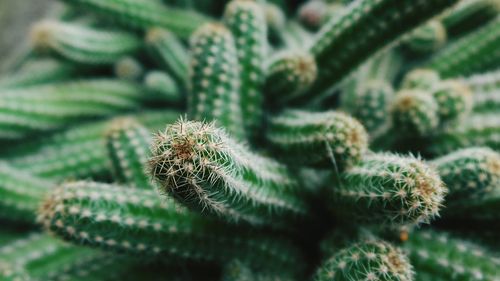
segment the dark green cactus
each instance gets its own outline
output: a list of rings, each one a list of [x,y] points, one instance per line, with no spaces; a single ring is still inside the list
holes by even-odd
[[[407,73],[404,78],[401,85],[401,89],[414,89],[426,91],[431,91],[435,86],[441,82],[440,74],[434,70],[430,69],[424,69],[415,69]]]
[[[436,20],[432,20],[414,30],[403,39],[403,46],[411,52],[418,55],[421,54],[429,54],[441,48],[445,45],[447,38],[446,28],[444,26],[441,21]]]
[[[439,123],[442,125],[450,123],[456,123],[462,120],[470,114],[473,104],[473,97],[469,88],[463,83],[457,80],[448,80],[440,83],[435,86],[432,91],[432,94],[438,105],[438,113]]]
[[[184,96],[179,87],[176,81],[167,73],[163,71],[153,70],[145,74],[144,81],[145,87],[149,90],[158,94],[161,98],[161,99],[173,104],[181,104],[184,100]]]
[[[397,129],[400,135],[407,136],[423,136],[428,135],[436,129],[439,123],[439,106],[433,96],[423,91],[417,90],[401,90],[396,96],[391,106],[390,111],[392,119],[392,126]]]
[[[477,28],[497,16],[500,11],[500,2],[497,0],[466,0],[460,2],[452,8],[448,10],[439,17],[445,26],[449,35],[457,37]]]

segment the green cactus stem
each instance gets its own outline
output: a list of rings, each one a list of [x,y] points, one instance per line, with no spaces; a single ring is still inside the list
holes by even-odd
[[[330,167],[334,167],[341,170],[356,164],[367,150],[368,142],[368,136],[363,126],[355,119],[343,113],[334,111],[318,112],[312,112],[296,110],[286,110],[270,119],[266,137],[270,145],[280,158],[284,159],[291,164]]]
[[[206,123],[180,120],[157,135],[152,147],[153,155],[150,161],[150,169],[153,176],[157,179],[162,191],[169,194],[190,208],[211,215],[218,216],[233,222],[242,221],[257,225],[267,225],[281,227],[289,225],[291,221],[295,221],[309,216],[309,208],[297,182],[285,166],[269,158],[263,157],[250,152],[248,148],[238,143],[222,129],[215,127],[213,123]]]
[[[322,96],[334,85],[339,82],[374,53],[396,40],[403,34],[419,25],[458,1],[454,0],[430,0],[417,2],[410,0],[363,0],[353,2],[345,8],[341,16],[332,19],[322,27],[311,46],[310,50],[318,64],[319,75],[313,87],[306,93],[297,98],[296,103]]]
[[[314,281],[333,281],[356,280],[404,281],[412,281],[414,275],[413,268],[407,257],[402,250],[384,241],[379,241],[373,240],[369,241],[359,242],[342,249],[325,261],[317,270],[314,276]]]
[[[310,87],[317,77],[317,67],[313,57],[306,52],[298,49],[279,52],[272,57],[267,70],[265,85],[264,89],[268,100],[274,103],[283,104],[304,92]]]
[[[441,21],[437,20],[432,20],[414,30],[403,39],[403,46],[413,54],[422,55],[430,54],[441,48],[445,45],[447,40],[447,36],[446,29]]]
[[[439,72],[441,76],[445,78],[469,75],[478,72],[487,71],[498,66],[500,62],[500,55],[497,49],[500,44],[500,16],[497,16],[495,19],[480,28],[448,45],[430,59],[425,65],[425,67],[431,68]]]
[[[287,50],[301,50],[301,52],[306,53],[307,46],[312,42],[313,36],[314,34],[305,29],[301,24],[295,21],[291,20],[284,26],[279,35],[281,42]]]
[[[291,281],[296,280],[285,271],[278,273],[269,273],[256,270],[252,268],[248,265],[238,260],[233,260],[224,266],[221,281]]]
[[[439,123],[439,107],[437,102],[432,95],[420,90],[402,90],[396,94],[396,96],[391,106],[390,111],[392,123],[392,127],[397,129],[399,135],[406,136],[423,136],[431,134],[437,127]]]
[[[250,0],[233,0],[226,5],[224,17],[224,22],[234,36],[239,64],[240,84],[240,91],[239,91],[243,122],[246,131],[250,140],[256,141],[259,137],[259,133],[262,131],[264,123],[264,95],[262,91],[265,77],[264,76],[265,58],[267,55],[268,42],[267,41],[267,29],[266,22],[261,5],[254,1]]]
[[[458,37],[479,27],[495,17],[500,11],[500,2],[497,0],[465,0],[458,3],[458,4],[441,15],[439,17],[445,26],[449,34],[454,37]]]
[[[139,81],[144,74],[144,68],[138,60],[132,57],[128,56],[121,58],[115,62],[114,66],[114,73],[117,78],[130,81]]]
[[[150,55],[154,58],[156,63],[170,74],[171,74],[176,81],[185,88],[188,85],[189,55],[188,51],[179,38],[166,29],[157,28],[153,28],[147,31],[145,40],[147,49]]]
[[[500,88],[500,70],[496,70],[498,71],[494,71],[477,74],[461,79],[474,93],[480,92],[494,92]]]
[[[437,215],[442,204],[446,189],[437,173],[430,167],[419,159],[409,156],[401,156],[385,153],[365,155],[360,163],[340,175],[340,184],[330,188],[331,196],[330,206],[334,215],[342,220],[351,222],[355,221],[374,225],[397,226],[411,225],[428,222]]]
[[[462,120],[470,114],[473,104],[473,97],[470,89],[463,83],[458,80],[447,80],[440,83],[432,90],[432,94],[438,105],[438,117],[441,125],[452,123],[456,123]]]
[[[473,95],[473,112],[478,113],[497,113],[497,115],[500,111],[500,97],[499,92],[491,91],[493,92],[475,92]]]
[[[188,96],[188,116],[192,119],[202,121],[210,121],[215,120],[217,124],[226,128],[231,134],[240,139],[244,139],[245,135],[243,121],[239,92],[240,88],[240,72],[237,53],[233,36],[227,28],[220,24],[206,24],[194,33],[191,39],[191,53],[190,86],[191,90]]]
[[[284,240],[275,238],[251,231],[236,228],[218,221],[209,220],[181,208],[168,198],[160,199],[155,190],[128,189],[121,186],[87,182],[66,183],[50,194],[46,199],[39,212],[40,220],[46,228],[61,237],[74,243],[83,244],[116,252],[125,252],[131,254],[149,256],[153,258],[174,262],[180,259],[222,263],[237,258],[252,265],[277,271],[291,266],[296,268],[300,267],[299,254],[293,246]]]
[[[480,247],[472,243],[455,238],[446,233],[426,230],[410,233],[409,238],[404,244],[405,250],[409,253],[410,259],[417,273],[422,271],[432,274],[434,280],[448,280],[452,281],[479,280],[495,281],[498,277],[498,269],[500,265],[500,259],[490,254]]]
[[[415,89],[425,91],[431,91],[435,86],[441,82],[440,75],[435,70],[422,68],[418,68],[409,72],[405,75],[401,84],[401,89]]]
[[[44,21],[35,24],[31,31],[31,37],[32,43],[37,50],[42,51],[51,51],[69,60],[79,63],[93,65],[113,64],[122,57],[133,54],[141,47],[141,40],[132,34],[120,31],[102,30],[70,23],[51,21]]]
[[[143,30],[153,27],[157,27],[166,28],[182,38],[188,38],[194,30],[203,24],[210,20],[210,19],[202,15],[191,10],[186,10],[165,6],[158,1],[140,0],[62,0],[76,8],[83,8],[89,12],[94,13],[104,19],[121,25],[128,28]]]
[[[175,80],[167,73],[163,71],[155,70],[147,72],[144,78],[144,83],[146,88],[151,91],[158,94],[161,98],[163,100],[173,104],[181,104],[184,100],[184,96],[180,88]]]

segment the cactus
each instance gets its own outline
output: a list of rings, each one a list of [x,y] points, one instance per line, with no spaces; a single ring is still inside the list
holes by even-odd
[[[414,273],[412,266],[404,253],[399,249],[386,242],[373,240],[369,241],[359,242],[342,249],[325,261],[323,263],[316,272],[314,276],[314,281],[370,280],[393,281],[412,281]]]
[[[10,163],[17,168],[42,177],[55,179],[76,178],[86,178],[90,177],[103,178],[109,177],[110,167],[104,136],[110,122],[109,120],[92,122],[49,136],[35,139],[30,143],[22,143],[16,146],[10,148],[11,158]],[[171,123],[178,119],[180,112],[173,110],[163,110],[159,111],[145,111],[144,113],[131,115],[141,123],[154,130],[164,127],[166,123]]]
[[[51,51],[67,59],[78,63],[94,65],[112,64],[122,57],[137,52],[141,45],[141,41],[133,35],[124,32],[114,31],[107,31],[78,25],[69,23],[52,21],[45,21],[35,24],[31,31],[31,35],[32,43],[37,50],[42,51]]]
[[[221,281],[291,281],[295,280],[293,277],[288,275],[287,272],[275,273],[270,273],[258,271],[253,269],[248,265],[238,260],[233,260],[224,266]]]
[[[162,71],[154,70],[150,71],[145,75],[144,80],[145,87],[149,90],[156,93],[162,97],[161,99],[174,104],[179,104],[183,102],[184,96],[181,91],[177,83],[170,75]]]
[[[333,18],[340,17],[338,16],[342,15],[342,10],[346,7],[339,3],[328,3],[322,0],[310,0],[303,3],[300,7],[298,11],[298,17],[301,23],[307,27],[314,30],[318,29],[326,23]]]
[[[267,70],[265,85],[265,91],[268,99],[274,103],[283,104],[305,91],[310,87],[316,78],[317,72],[316,63],[311,55],[304,51],[298,50],[292,50],[279,53],[272,58]]]
[[[497,90],[500,86],[500,70],[496,70],[498,71],[493,71],[474,75],[461,79],[474,93],[491,92]]]
[[[489,255],[483,248],[473,244],[453,237],[443,232],[427,231],[412,232],[404,245],[405,250],[409,253],[410,259],[417,272],[427,272],[432,274],[433,280],[440,279],[453,281],[466,280],[480,280],[495,281],[498,277],[498,268],[500,265],[500,258]]]
[[[153,155],[150,161],[151,172],[161,186],[161,190],[170,194],[178,200],[192,209],[218,216],[230,221],[242,221],[257,225],[285,226],[292,220],[303,219],[309,215],[309,209],[296,181],[286,167],[270,159],[253,154],[244,146],[236,142],[221,129],[215,127],[213,123],[205,123],[181,120],[176,123],[167,127],[165,131],[158,133],[152,147]]]
[[[425,67],[431,68],[439,72],[441,76],[445,78],[467,75],[480,71],[485,71],[497,67],[500,62],[500,54],[496,51],[500,42],[500,16],[497,16],[495,19],[473,32],[461,38],[450,44],[432,57],[425,65]]]
[[[156,192],[152,190],[128,189],[121,186],[87,182],[66,183],[50,194],[45,200],[39,212],[40,220],[45,227],[61,237],[74,243],[98,247],[116,252],[124,252],[149,256],[173,262],[179,259],[204,261],[222,263],[237,258],[254,266],[277,271],[290,266],[300,267],[299,255],[296,249],[287,242],[257,233],[235,228],[217,221],[208,220],[175,205],[173,201],[168,199],[160,200]]]
[[[62,0],[65,2],[77,8],[81,8],[100,16],[100,17],[132,29],[145,30],[152,27],[157,27],[166,28],[182,38],[188,38],[193,31],[210,19],[193,11],[169,7],[162,5],[159,1],[139,0]]]
[[[391,106],[390,110],[392,121],[392,126],[397,129],[399,134],[405,136],[422,136],[429,135],[439,125],[439,110],[437,102],[432,96],[423,91],[417,90],[404,90],[397,93],[397,94]]]
[[[429,69],[414,69],[406,74],[401,84],[401,89],[415,89],[425,91],[431,91],[435,86],[441,82],[441,79],[439,75],[435,70]]]
[[[28,223],[35,223],[35,214],[41,199],[47,191],[55,185],[53,182],[35,177],[28,173],[19,171],[5,163],[0,162],[0,218],[7,220]]]
[[[249,139],[254,141],[258,140],[259,134],[262,130],[264,123],[264,95],[262,91],[264,80],[264,60],[267,54],[267,28],[261,5],[251,0],[233,0],[226,5],[224,17],[224,21],[233,34],[236,46],[240,73],[240,91],[239,91],[243,123]]]
[[[147,31],[145,40],[147,49],[157,64],[170,73],[178,83],[184,87],[187,87],[188,83],[189,56],[188,51],[179,38],[167,30],[159,28],[153,28]]]
[[[446,189],[437,173],[426,164],[417,158],[384,153],[366,155],[360,163],[340,175],[340,184],[330,188],[331,194],[330,206],[335,216],[343,220],[361,222],[374,225],[379,224],[387,226],[396,226],[417,224],[429,221],[437,215],[442,204]]]
[[[403,46],[411,52],[418,54],[429,54],[441,48],[445,45],[447,39],[447,35],[446,30],[444,26],[441,21],[436,20],[432,20],[412,31],[408,36],[403,39]]]
[[[114,72],[116,77],[120,79],[132,81],[139,81],[144,74],[144,69],[140,62],[133,58],[128,56],[121,58],[115,62],[114,67]]]
[[[269,143],[279,156],[292,164],[331,167],[335,167],[342,170],[355,164],[359,161],[362,155],[366,152],[368,144],[368,137],[364,128],[358,121],[351,117],[340,112],[330,111],[320,113],[294,110],[287,110],[271,118],[268,125],[267,139]]]
[[[338,82],[374,53],[398,38],[405,32],[412,29],[456,2],[455,0],[430,0],[417,2],[409,0],[364,0],[351,3],[344,11],[341,16],[332,19],[322,28],[311,46],[310,51],[314,56],[318,65],[319,75],[313,87],[296,102],[321,96],[333,85]]]
[[[188,96],[188,114],[192,120],[209,121],[216,120],[217,124],[224,127],[237,138],[244,139],[245,136],[239,94],[238,94],[240,82],[240,72],[234,39],[229,30],[220,24],[208,24],[203,26],[192,35],[191,42],[191,66],[190,71],[191,81],[190,86],[191,90]]]
[[[289,50],[298,50],[306,56],[307,51],[306,50],[307,46],[312,42],[313,34],[307,30],[296,21],[289,21],[282,29],[279,34],[281,43]],[[309,60],[314,60],[313,57]],[[311,57],[309,53],[307,56]],[[266,69],[270,67],[267,65]]]
[[[447,31],[451,36],[458,37],[482,25],[495,17],[500,11],[500,2],[497,0],[465,0],[458,3],[458,4],[441,15],[439,17],[445,26]]]
[[[497,92],[491,91],[493,92],[475,92],[473,96],[473,111],[476,113],[496,113],[500,112],[500,94],[499,96]]]
[[[438,105],[438,114],[439,122],[441,125],[462,120],[471,113],[473,103],[472,94],[469,88],[463,83],[457,80],[448,80],[440,83],[432,90],[432,94]]]

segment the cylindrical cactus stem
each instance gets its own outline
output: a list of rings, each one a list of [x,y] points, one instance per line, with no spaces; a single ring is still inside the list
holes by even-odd
[[[194,30],[203,24],[210,20],[210,19],[191,10],[187,10],[164,6],[160,1],[140,0],[63,0],[67,3],[76,7],[82,8],[105,19],[119,24],[125,27],[141,30],[145,30],[152,27],[157,27],[166,28],[182,38],[188,38]]]
[[[312,112],[296,110],[285,110],[285,111],[271,118],[270,119],[266,138],[271,146],[279,156],[291,164],[316,166],[325,167],[333,167],[339,170],[342,170],[357,163],[363,154],[367,151],[368,141],[368,136],[363,126],[355,119],[341,112],[330,111],[322,112]]]
[[[152,136],[149,131],[134,119],[125,117],[116,119],[110,123],[108,130],[106,132],[106,141],[108,153],[112,162],[112,166],[116,179],[121,182],[136,188],[148,189],[152,190],[154,188],[149,175],[146,170],[146,166],[150,152],[149,147],[152,140]]]
[[[286,24],[287,20],[286,16],[283,10],[277,5],[268,1],[259,1],[263,11],[265,18],[267,27],[268,25],[269,35],[271,41],[275,40],[279,40]]]
[[[252,268],[251,266],[245,263],[238,260],[233,260],[225,265],[223,269],[221,281],[292,281],[296,280],[290,272],[286,272],[290,270],[284,270],[280,272],[273,272],[271,273]]]
[[[477,74],[461,79],[474,93],[491,92],[497,91],[500,87],[500,70]]]
[[[157,64],[172,75],[177,82],[184,87],[187,87],[188,83],[189,57],[188,51],[179,38],[166,29],[158,28],[153,28],[147,31],[145,40],[147,49]]]
[[[192,119],[202,121],[216,121],[218,125],[225,127],[231,134],[240,139],[245,139],[244,125],[239,93],[241,76],[238,61],[237,51],[235,45],[234,39],[229,30],[221,24],[206,24],[196,31],[191,38],[191,53],[190,86],[191,90],[188,96],[188,116]]]
[[[130,81],[139,81],[144,74],[144,68],[138,60],[130,56],[126,56],[119,59],[114,63],[114,73],[117,78]]]
[[[486,113],[484,114],[472,114],[461,123],[460,126],[455,126],[439,132],[431,136],[430,142],[426,149],[427,152],[434,155],[441,155],[446,154],[461,148],[476,146],[487,146],[495,150],[500,150],[500,140],[498,136],[500,133],[500,116],[495,113]]]
[[[342,249],[326,260],[317,270],[314,276],[314,281],[333,281],[356,280],[404,281],[412,281],[414,275],[413,268],[408,258],[402,250],[386,242],[378,240],[369,240],[367,241],[359,242]]]
[[[141,40],[132,34],[120,31],[106,31],[70,23],[51,21],[44,21],[34,25],[31,31],[31,37],[32,43],[37,50],[42,51],[51,51],[69,60],[80,63],[94,65],[112,64],[124,56],[130,55],[138,51],[142,44]]]
[[[381,153],[366,155],[359,164],[340,175],[340,184],[330,188],[331,194],[331,209],[335,216],[342,220],[362,222],[375,225],[398,226],[411,225],[428,222],[437,215],[442,204],[446,189],[437,173],[429,166],[420,160],[410,156],[400,156],[392,154]]]
[[[455,124],[469,115],[472,109],[473,103],[473,97],[469,88],[463,83],[458,80],[447,80],[440,83],[432,90],[432,94],[438,105],[438,114],[439,122],[441,126],[452,123]]]
[[[473,97],[473,112],[478,113],[500,113],[500,97],[499,92],[492,91],[490,92],[474,92]]]
[[[480,280],[495,281],[498,277],[498,269],[500,265],[500,259],[490,254],[479,246],[472,243],[455,238],[446,233],[426,230],[410,233],[409,238],[404,244],[404,248],[408,252],[411,261],[417,273],[422,271],[430,273],[434,276],[432,280],[440,280],[440,279],[453,281],[470,280]]]
[[[103,121],[91,122],[49,136],[38,138],[26,143],[26,142],[10,148],[9,154],[4,153],[5,157],[9,157],[10,164],[21,170],[46,178],[61,180],[69,178],[109,178],[111,169],[104,136],[111,120],[105,120]],[[181,113],[174,110],[161,110],[159,111],[148,111],[138,114],[129,115],[152,130],[156,130],[164,128],[165,124],[171,123],[177,120]]]
[[[305,51],[297,49],[293,50],[285,51],[276,54],[271,60],[268,67],[264,87],[267,99],[274,103],[282,104],[287,102],[308,89],[316,79],[317,73],[317,67],[313,57]]]
[[[421,55],[425,55],[430,54],[444,46],[447,40],[447,35],[446,30],[444,26],[441,21],[437,20],[432,20],[414,30],[403,39],[403,46],[413,54]]]
[[[239,90],[241,108],[244,126],[250,140],[257,141],[264,124],[264,95],[263,90],[265,59],[268,47],[266,22],[261,5],[253,0],[233,0],[226,5],[224,17],[224,22],[234,36],[239,64],[240,84],[240,92]]]
[[[500,16],[498,16],[487,24],[450,44],[435,55],[424,65],[435,70],[444,78],[461,76],[489,70],[497,67],[500,62],[500,52],[497,51],[500,44]]]
[[[436,129],[439,124],[439,108],[437,102],[433,96],[421,90],[401,90],[396,96],[391,106],[390,111],[392,122],[392,127],[398,130],[399,134],[405,136],[425,136],[431,134],[435,128]]]
[[[15,221],[25,223],[35,223],[36,211],[40,203],[41,199],[47,191],[54,187],[55,183],[34,176],[28,173],[20,171],[14,167],[2,162],[0,165],[0,218],[11,221]]]
[[[44,226],[59,236],[74,243],[98,247],[115,252],[123,252],[142,255],[173,262],[179,259],[223,263],[236,258],[257,267],[278,271],[284,268],[300,266],[300,256],[295,247],[284,240],[246,229],[234,227],[218,221],[205,218],[181,208],[168,198],[161,199],[155,190],[128,189],[121,186],[87,182],[66,183],[49,195],[39,211],[40,219]]]
[[[149,162],[152,175],[156,178],[161,186],[161,190],[170,194],[189,208],[220,217],[233,222],[242,221],[257,225],[265,225],[281,227],[288,226],[290,223],[309,216],[309,209],[304,195],[293,176],[285,166],[270,159],[254,154],[246,147],[237,142],[222,129],[215,127],[213,123],[206,123],[181,120],[157,135],[152,147],[153,155]]]
[[[382,80],[368,80],[370,81],[365,81],[351,93],[347,93],[341,97],[341,107],[348,112],[354,117],[359,120],[370,134],[370,136],[375,137],[381,134],[387,126],[389,122],[389,112],[390,102],[393,98],[395,94],[391,84]]]
[[[20,138],[38,131],[48,131],[61,128],[89,118],[103,117],[138,108],[146,99],[141,86],[130,82],[111,79],[92,79],[86,80],[71,81],[16,89],[1,90],[0,105],[0,135],[4,138]]]
[[[329,89],[372,55],[397,39],[406,32],[414,28],[458,1],[456,0],[428,0],[416,2],[411,0],[364,0],[353,2],[346,7],[341,16],[332,19],[323,26],[315,40],[311,46],[310,50],[318,64],[319,74],[315,84],[310,90],[296,99],[296,103],[315,98],[327,94]]]
[[[441,82],[440,74],[434,70],[422,68],[423,69],[415,69],[409,72],[405,75],[401,84],[401,89],[413,89],[425,91],[431,91],[435,86]]]
[[[472,147],[470,148],[461,149],[431,161],[430,164],[435,167],[449,191],[447,198],[447,202],[463,199],[466,201],[470,196],[477,196],[491,191],[500,187],[500,154],[492,149],[485,147]]]
[[[66,80],[77,75],[80,70],[75,65],[68,62],[52,59],[38,59],[29,62],[19,70],[10,74],[3,75],[0,79],[0,88],[16,88],[49,83]]]
[[[439,18],[445,26],[450,36],[457,37],[477,28],[497,16],[500,11],[500,2],[497,0],[465,0],[460,2],[452,8],[443,13]]]
[[[147,72],[144,78],[144,84],[147,89],[161,96],[161,99],[170,103],[177,104],[181,104],[184,100],[184,96],[180,88],[175,80],[167,73],[163,71],[155,70]]]

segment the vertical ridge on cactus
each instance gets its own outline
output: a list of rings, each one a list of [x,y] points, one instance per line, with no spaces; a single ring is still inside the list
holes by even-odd
[[[347,168],[358,162],[363,154],[367,151],[368,141],[368,136],[363,126],[355,119],[341,112],[329,111],[319,113],[296,110],[286,110],[270,119],[268,126],[267,139],[271,147],[276,151],[277,155],[291,164],[330,167],[335,167],[340,170]]]
[[[94,13],[107,20],[134,29],[145,30],[149,28],[158,26],[170,30],[182,38],[188,38],[193,31],[203,24],[211,20],[203,15],[190,10],[186,10],[175,8],[165,6],[158,1],[140,0],[63,0],[63,2],[75,7],[80,7],[90,12]]]
[[[356,243],[339,251],[325,261],[317,271],[314,276],[314,281],[332,281],[355,280],[370,280],[393,281],[412,281],[414,275],[413,268],[408,259],[401,249],[397,248],[386,242],[373,240]]]
[[[446,189],[437,173],[429,166],[417,158],[384,153],[366,155],[359,164],[341,174],[340,184],[330,187],[331,197],[330,206],[334,215],[342,220],[351,222],[355,221],[373,225],[400,226],[427,223],[437,216],[442,205]]]
[[[232,139],[224,130],[215,127],[213,123],[206,123],[180,120],[157,135],[152,146],[153,155],[150,160],[150,169],[152,174],[161,186],[161,190],[169,194],[187,206],[192,209],[223,218],[229,221],[244,221],[255,225],[286,226],[292,221],[309,216],[309,208],[297,182],[285,166],[271,159],[257,155],[251,152],[244,146]]]
[[[238,229],[218,221],[213,221],[199,216],[175,205],[169,198],[161,200],[154,190],[128,189],[121,186],[88,182],[75,182],[65,184],[50,194],[45,200],[39,212],[39,218],[43,225],[59,236],[74,243],[87,245],[112,251],[143,255],[174,262],[179,259],[222,263],[237,258],[254,266],[276,271],[293,266],[299,272],[300,262],[299,254],[293,246],[284,240],[262,235],[242,228]]]
[[[37,50],[42,51],[51,51],[67,59],[78,63],[95,65],[112,64],[122,57],[128,55],[135,53],[141,46],[141,40],[131,34],[122,31],[102,30],[70,23],[51,21],[44,21],[34,25],[31,31],[31,37],[32,43]]]
[[[196,31],[191,38],[191,53],[190,84],[191,91],[188,97],[188,116],[192,119],[202,121],[216,121],[218,125],[226,128],[231,134],[240,139],[244,139],[245,135],[243,121],[239,92],[241,83],[240,78],[241,77],[236,47],[234,39],[229,30],[221,24],[206,24]]]

